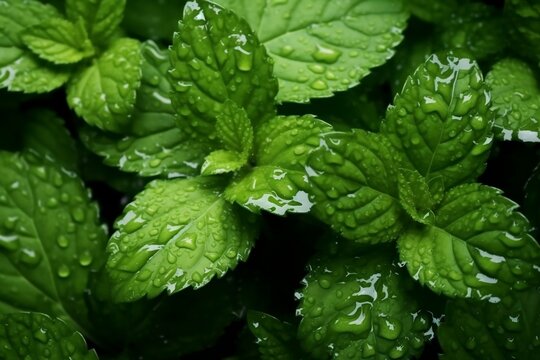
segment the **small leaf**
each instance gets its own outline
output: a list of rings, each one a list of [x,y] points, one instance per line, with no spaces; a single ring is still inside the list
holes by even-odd
[[[416,170],[400,169],[398,176],[399,198],[401,204],[407,213],[416,221],[421,223],[428,224],[432,222],[434,214],[431,209],[435,205],[435,201],[432,196],[428,185],[425,179]]]
[[[0,166],[2,173],[0,180],[0,222],[3,226],[0,231],[0,281],[3,285],[0,289],[0,309],[5,310],[7,305],[9,312],[30,310],[44,312],[61,318],[77,329],[88,323],[84,298],[90,273],[97,271],[102,264],[106,231],[99,223],[97,206],[90,201],[88,191],[77,176],[68,170],[54,166],[52,161],[40,159],[33,155],[23,155],[0,152]]]
[[[416,170],[429,181],[433,178],[441,175],[447,188],[472,180],[482,173],[491,147],[493,114],[489,111],[490,97],[488,89],[484,83],[481,71],[476,63],[468,59],[455,57],[451,54],[444,56],[433,55],[409,77],[400,94],[396,95],[393,106],[388,107],[386,118],[381,127],[381,132],[387,135],[396,149],[405,155],[403,165]]]
[[[126,0],[65,0],[66,12],[69,19],[73,22],[82,21],[91,40],[95,43],[101,45],[107,44],[114,34],[121,22],[126,2]]]
[[[94,50],[92,44],[88,38],[84,28],[61,18],[51,18],[29,28],[24,31],[22,38],[25,44],[36,54],[43,59],[58,64],[69,64],[78,62],[83,59],[94,55]]]
[[[237,171],[245,165],[247,161],[246,157],[242,154],[234,151],[222,150],[218,150],[211,153],[206,157],[204,162],[201,168],[201,175],[213,175],[226,173],[233,172]]]
[[[501,195],[501,190],[478,184],[466,184],[451,189],[435,212],[435,220],[432,225],[408,228],[398,240],[400,259],[406,263],[411,276],[434,291],[451,297],[472,298],[497,303],[510,291],[521,290],[540,282],[540,246],[529,234],[530,228],[527,219],[520,213],[516,211],[517,204]]]
[[[216,117],[223,112],[225,101],[231,100],[244,110],[254,126],[274,115],[274,98],[277,91],[277,83],[272,74],[272,62],[246,22],[230,11],[205,1],[188,1],[184,10],[183,20],[179,22],[178,31],[174,35],[170,54],[172,67],[169,73],[174,92],[171,97],[173,106],[179,115],[179,125],[201,135],[214,137]]]
[[[343,358],[348,359],[393,359],[418,357],[421,353],[425,341],[433,338],[432,323],[432,316],[422,309],[417,298],[418,292],[411,280],[406,277],[390,256],[379,252],[367,254],[361,257],[346,256],[330,258],[319,258],[312,262],[307,276],[302,282],[305,287],[295,297],[302,299],[296,314],[302,317],[299,327],[298,334],[301,344],[315,359]]]
[[[82,127],[80,133],[81,139],[85,145],[94,152],[103,157],[106,164],[119,167],[122,171],[135,172],[142,176],[151,176],[162,175],[170,178],[192,176],[198,175],[204,158],[212,147],[212,143],[209,139],[202,137],[193,137],[176,125],[174,110],[171,105],[170,94],[171,88],[166,73],[169,67],[169,62],[166,50],[161,50],[153,41],[142,43],[141,52],[143,60],[141,85],[137,92],[135,108],[131,115],[128,127],[124,129],[122,134],[111,134],[89,126]]]
[[[282,321],[270,315],[261,312],[253,311],[249,311],[247,315],[247,320],[249,328],[256,337],[258,347],[262,360],[298,360],[300,357],[300,351],[296,339],[296,329],[290,324]]]
[[[216,132],[218,137],[227,150],[233,151],[246,154],[246,156],[250,156],[253,146],[253,128],[250,121],[245,111],[233,101],[227,100],[224,104],[222,112],[217,115],[216,128]]]
[[[527,64],[519,60],[508,58],[496,63],[486,77],[486,83],[492,88],[492,94],[493,108],[496,113],[494,129],[498,139],[503,140],[516,140],[526,142],[540,142],[540,91],[533,72]]]
[[[535,325],[540,323],[540,291],[537,287],[527,291],[514,293],[503,302],[496,304],[487,304],[480,302],[467,301],[458,299],[449,301],[446,309],[444,321],[438,330],[438,338],[444,352],[440,359],[472,360],[477,359],[535,359],[540,349],[540,328]]]
[[[98,358],[94,350],[88,350],[86,342],[82,335],[57,318],[52,318],[45,314],[34,312],[25,312],[16,314],[0,315],[0,358],[5,359],[40,359],[44,358],[59,359],[97,360]]]
[[[71,108],[88,123],[101,129],[117,132],[121,132],[129,122],[129,116],[135,104],[136,92],[140,85],[141,75],[141,66],[140,45],[138,41],[126,38],[117,39],[91,66],[79,70],[70,81],[67,89],[68,103]]]
[[[403,38],[401,33],[405,27],[408,15],[401,0],[350,0],[339,2],[331,2],[306,0],[294,1],[253,1],[248,4],[244,1],[226,0],[216,1],[247,20],[269,52],[275,62],[274,73],[279,80],[278,101],[308,102],[310,98],[328,97],[337,91],[342,91],[354,86],[375,67],[381,65],[394,54],[393,49]]]
[[[192,179],[181,179],[151,182],[125,209],[122,217],[117,220],[115,225],[117,230],[112,236],[108,245],[109,256],[107,265],[113,282],[116,299],[122,301],[132,301],[144,296],[155,297],[165,290],[170,294],[177,292],[189,286],[196,288],[202,287],[215,276],[222,277],[227,270],[236,266],[238,261],[246,259],[252,246],[256,232],[255,218],[247,212],[223,199],[220,195],[222,185],[219,178],[211,177],[199,177]]]
[[[226,198],[236,202],[253,212],[257,213],[262,209],[278,215],[283,215],[287,212],[300,213],[308,212],[313,204],[307,192],[309,185],[307,176],[304,169],[309,153],[319,145],[319,137],[321,133],[331,130],[330,125],[309,115],[300,117],[294,116],[285,117],[279,116],[264,123],[257,130],[255,138],[255,161],[257,165],[253,168],[239,173],[225,191]]]
[[[405,220],[404,213],[398,199],[397,173],[396,173],[399,156],[384,136],[359,130],[351,133],[333,132],[321,135],[319,148],[312,152],[307,162],[306,170],[312,185],[311,191],[315,199],[313,214],[346,238],[361,243],[377,243],[390,241],[396,238],[402,229]]]

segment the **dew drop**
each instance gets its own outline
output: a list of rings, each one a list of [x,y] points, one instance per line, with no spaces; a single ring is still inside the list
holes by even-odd
[[[317,45],[315,50],[312,54],[313,59],[319,62],[327,63],[328,64],[332,64],[336,62],[339,58],[341,56],[341,52],[338,50],[332,49],[324,46],[318,45]]]
[[[64,264],[62,264],[57,270],[57,275],[61,278],[66,278],[70,276],[70,270],[68,266]]]
[[[63,235],[59,235],[57,239],[57,245],[61,248],[67,248],[69,245],[69,239],[65,236]]]

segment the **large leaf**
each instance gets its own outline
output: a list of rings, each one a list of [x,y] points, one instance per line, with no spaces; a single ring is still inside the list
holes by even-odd
[[[0,156],[0,166],[2,173],[0,180],[0,234],[0,281],[3,285],[0,289],[0,313],[24,310],[38,311],[56,315],[76,327],[83,327],[87,321],[84,299],[89,274],[101,267],[104,252],[105,230],[98,222],[98,208],[90,200],[88,191],[74,173],[54,166],[48,161],[41,160],[33,156],[24,156],[2,152]]]
[[[62,67],[57,67],[45,63],[24,46],[22,35],[25,29],[37,24],[42,21],[59,17],[59,13],[54,7],[32,0],[6,0],[1,4],[0,21],[0,88],[6,88],[11,91],[20,91],[30,93],[40,93],[50,91],[64,84],[69,79],[69,71]]]
[[[400,94],[395,97],[393,106],[389,107],[380,131],[387,135],[396,149],[405,155],[403,165],[415,169],[428,180],[442,175],[446,188],[474,179],[483,172],[492,142],[491,130],[493,117],[490,111],[490,94],[483,80],[482,74],[477,64],[469,59],[455,57],[451,54],[443,56],[433,55],[408,78]]]
[[[265,45],[275,62],[274,72],[279,81],[278,101],[308,102],[310,98],[331,96],[334,92],[345,90],[357,84],[364,77],[369,74],[371,68],[381,65],[394,54],[393,48],[403,39],[401,33],[405,26],[408,15],[401,0],[357,0],[323,1],[302,0],[290,1],[252,0],[217,0],[218,3],[244,17],[256,32],[261,42]]]
[[[414,287],[414,282],[403,276],[403,272],[392,260],[390,255],[369,253],[362,257],[339,257],[318,259],[311,264],[309,275],[303,280],[304,288],[297,295],[301,300],[297,313],[302,316],[298,333],[302,345],[315,359],[373,359],[387,359],[408,358],[420,355],[425,341],[433,337],[432,318],[427,312],[422,310],[417,297],[418,291]]]
[[[439,207],[435,212],[435,220],[432,225],[409,228],[403,233],[398,241],[400,257],[407,265],[408,271],[414,278],[434,291],[452,297],[471,298],[485,300],[496,304],[510,291],[523,289],[540,282],[540,245],[527,233],[531,230],[528,221],[522,214],[516,211],[517,204],[501,195],[501,190],[478,184],[466,184],[452,189],[446,195]]]
[[[66,0],[66,12],[68,17],[74,22],[82,21],[91,40],[97,44],[101,45],[106,44],[112,38],[122,19],[125,6],[127,0]]]
[[[103,157],[106,164],[119,167],[122,171],[135,172],[142,176],[150,176],[161,175],[169,177],[192,176],[199,174],[202,162],[212,147],[211,143],[207,138],[201,137],[194,138],[176,125],[174,110],[171,105],[170,94],[171,88],[166,73],[169,67],[169,62],[166,50],[161,50],[154,42],[150,41],[142,44],[141,51],[143,60],[141,86],[137,92],[137,100],[128,126],[121,135],[112,134],[87,126],[82,127],[81,138],[85,145],[94,152]]]
[[[120,38],[113,43],[98,59],[93,61],[91,66],[81,68],[70,80],[67,90],[67,98],[69,106],[90,125],[96,126],[102,129],[117,132],[121,132],[129,122],[129,116],[134,106],[136,98],[136,92],[139,87],[142,74],[141,67],[140,45],[138,41],[127,38]]]
[[[524,292],[517,292],[499,304],[489,304],[460,300],[452,300],[448,302],[444,320],[438,331],[438,338],[444,352],[442,359],[470,360],[479,359],[492,359],[496,360],[515,359],[532,359],[537,357],[540,346],[540,297],[540,289],[535,288]]]
[[[41,359],[45,358],[56,359],[97,360],[98,358],[94,350],[88,350],[86,342],[82,335],[71,328],[61,320],[57,318],[52,318],[45,314],[34,312],[4,315],[0,315],[0,358],[5,359]]]
[[[215,276],[223,276],[228,269],[235,267],[238,262],[246,259],[252,246],[256,232],[255,219],[246,211],[224,200],[220,194],[222,187],[220,180],[213,177],[201,177],[192,179],[181,179],[151,182],[125,209],[124,213],[116,222],[117,231],[113,235],[108,245],[109,258],[107,263],[114,286],[115,297],[122,301],[131,301],[145,296],[154,297],[166,290],[170,293],[177,292],[189,286],[196,288],[203,286]]]
[[[81,22],[75,24],[61,18],[51,18],[29,28],[25,30],[22,36],[24,43],[36,54],[43,59],[58,64],[68,64],[75,63],[87,57],[94,55],[94,50],[92,45]]]
[[[256,166],[244,172],[238,174],[226,189],[225,196],[254,212],[258,212],[262,209],[278,215],[283,215],[287,212],[305,213],[309,211],[313,205],[307,192],[309,187],[308,180],[304,169],[309,153],[319,145],[319,138],[320,134],[331,130],[330,125],[312,116],[293,116],[285,117],[279,116],[267,122],[258,128],[255,138],[255,160]]]
[[[399,202],[396,170],[399,163],[399,157],[385,137],[359,130],[351,133],[335,132],[324,134],[320,140],[320,147],[309,156],[306,169],[312,185],[311,191],[315,199],[315,205],[312,212],[317,218],[326,223],[346,238],[361,243],[377,243],[394,240],[403,228],[405,214]]]
[[[511,32],[512,48],[518,51],[521,55],[536,61],[540,61],[540,4],[535,0],[513,0],[505,2],[505,10]]]
[[[486,77],[486,83],[492,88],[492,96],[493,108],[496,112],[496,116],[494,129],[498,138],[502,140],[517,140],[527,142],[540,142],[540,90],[536,81],[535,76],[531,68],[525,63],[519,60],[508,58],[496,63]]]
[[[179,115],[179,123],[182,128],[189,126],[191,130],[202,135],[214,137],[214,130],[215,119],[222,111],[226,100],[231,100],[243,108],[254,125],[274,115],[274,98],[277,91],[277,83],[272,74],[272,62],[246,22],[230,11],[204,1],[188,1],[184,10],[183,20],[179,22],[178,32],[174,34],[172,47],[170,52],[172,69],[169,73],[174,91],[171,97],[173,106]]]

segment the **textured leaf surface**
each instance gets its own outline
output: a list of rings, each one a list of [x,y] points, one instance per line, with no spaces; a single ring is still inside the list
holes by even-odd
[[[140,45],[138,41],[126,38],[122,38],[115,41],[98,59],[93,61],[92,66],[81,68],[71,79],[67,87],[68,102],[69,106],[90,125],[96,126],[104,130],[119,132],[129,123],[129,116],[134,106],[136,98],[136,92],[139,87],[142,74],[141,67]]]
[[[320,140],[320,147],[309,156],[306,169],[312,185],[311,191],[315,199],[313,214],[346,238],[362,243],[375,243],[389,241],[396,238],[403,226],[404,220],[404,213],[399,202],[396,170],[399,158],[386,138],[380,135],[359,130],[351,133],[334,132],[323,135]]]
[[[458,7],[458,0],[407,0],[406,2],[408,10],[414,15],[423,20],[429,22],[440,24],[440,22],[448,20],[448,15],[454,12]]]
[[[86,125],[81,130],[81,138],[85,145],[93,151],[103,157],[106,164],[119,167],[122,171],[135,172],[142,176],[150,176],[161,175],[169,177],[192,176],[199,174],[202,163],[212,146],[209,139],[201,137],[194,138],[176,125],[170,98],[170,92],[171,88],[166,75],[169,65],[167,51],[161,49],[153,42],[146,42],[140,47],[143,60],[141,86],[137,92],[135,108],[128,126],[121,135],[110,134]]]
[[[82,335],[71,328],[61,320],[56,318],[52,318],[45,314],[29,312],[31,313],[24,313],[4,315],[0,315],[0,358],[5,359],[40,359],[44,358],[59,359],[90,360],[98,360],[96,353],[92,350],[88,350],[86,343]]]
[[[295,1],[247,0],[217,0],[219,4],[231,9],[247,20],[265,46],[275,62],[274,73],[279,80],[279,88],[278,101],[308,102],[310,98],[331,96],[334,92],[345,90],[357,84],[364,77],[369,74],[371,68],[381,65],[393,55],[393,49],[402,39],[401,33],[405,26],[408,15],[401,0],[363,0],[325,1],[299,0]]]
[[[510,0],[505,3],[505,10],[510,27],[512,38],[512,48],[518,51],[521,55],[536,61],[540,61],[540,3],[534,0]]]
[[[255,160],[256,166],[238,175],[226,189],[225,196],[230,200],[235,201],[253,212],[258,212],[262,209],[278,215],[283,215],[287,212],[305,213],[309,211],[313,204],[307,192],[309,185],[305,170],[305,166],[308,154],[319,145],[319,138],[320,134],[331,130],[330,125],[311,116],[304,116],[300,117],[292,116],[287,117],[279,116],[261,125],[257,131],[255,138]]]
[[[98,223],[98,209],[89,199],[88,191],[74,174],[64,169],[55,167],[32,156],[23,157],[19,155],[2,152],[0,156],[0,165],[2,172],[0,179],[0,261],[0,281],[3,285],[0,289],[0,312],[10,312],[22,310],[29,310],[45,312],[60,317],[75,327],[86,322],[86,309],[83,297],[87,284],[89,273],[97,270],[101,265],[105,239],[105,229]]]
[[[237,171],[245,165],[247,160],[243,154],[234,151],[222,150],[218,150],[211,153],[206,157],[204,162],[201,168],[201,175],[211,175],[220,174]]]
[[[94,49],[84,29],[81,25],[70,22],[61,18],[51,18],[29,28],[24,31],[22,38],[25,44],[36,54],[43,59],[58,64],[68,64],[75,63],[94,54]]]
[[[442,56],[432,55],[406,82],[402,91],[394,98],[394,105],[389,107],[381,129],[390,139],[395,148],[405,155],[404,165],[416,170],[428,180],[442,175],[446,188],[474,179],[482,173],[490,150],[493,136],[491,132],[493,117],[490,111],[490,95],[483,81],[482,73],[475,62],[465,58],[458,58],[451,55]]]
[[[521,290],[540,282],[540,245],[528,234],[530,227],[526,218],[516,210],[517,204],[501,195],[501,190],[478,184],[467,184],[455,188],[449,191],[435,213],[436,219],[432,226],[414,227],[405,231],[398,241],[399,251],[401,260],[407,263],[408,271],[414,278],[434,291],[452,297],[471,298],[485,300],[494,303],[500,302],[501,298],[511,290]]]
[[[295,360],[299,359],[296,337],[296,331],[291,324],[283,322],[272,316],[261,312],[253,311],[249,311],[247,317],[248,326],[252,333],[256,336],[258,347],[262,360]]]
[[[235,267],[238,262],[247,258],[256,233],[255,219],[247,212],[224,200],[220,195],[222,188],[220,180],[212,177],[200,177],[193,179],[181,179],[162,181],[153,181],[125,208],[124,213],[116,222],[117,231],[113,235],[108,246],[109,258],[107,264],[113,281],[116,298],[122,301],[131,301],[144,296],[155,297],[166,289],[170,294],[191,286],[198,288],[203,286],[215,276],[222,277],[229,268]]]
[[[484,359],[504,360],[509,359],[532,359],[536,357],[540,348],[540,329],[537,325],[540,321],[540,289],[535,288],[528,291],[515,293],[498,304],[489,304],[460,300],[452,300],[448,302],[445,319],[438,332],[438,338],[444,351],[442,359],[457,359],[461,360]]]
[[[173,37],[173,45],[170,52],[172,69],[169,73],[174,91],[171,98],[173,106],[179,115],[179,123],[181,127],[188,127],[193,131],[202,135],[214,137],[216,117],[223,111],[225,100],[233,101],[245,110],[254,125],[274,115],[274,98],[277,91],[277,83],[272,74],[272,62],[246,22],[230,11],[204,1],[197,2],[188,1],[184,10],[183,20],[179,22],[178,30]]]
[[[494,128],[498,138],[502,140],[517,140],[527,142],[540,142],[540,91],[533,72],[527,64],[519,60],[507,58],[496,63],[486,77],[486,83],[492,88],[492,96],[493,108],[496,112],[496,116]]]
[[[405,169],[400,169],[398,176],[399,196],[400,202],[404,209],[415,221],[427,224],[432,222],[434,214],[431,209],[436,202],[425,179],[416,171]]]
[[[64,84],[69,79],[69,72],[65,69],[47,64],[29,51],[25,46],[21,37],[25,29],[47,19],[59,17],[58,13],[54,7],[31,0],[7,0],[2,3],[0,17],[0,88],[6,88],[10,91],[18,91],[30,93],[41,93],[50,91]]]
[[[322,258],[313,262],[307,277],[303,280],[304,290],[296,295],[302,299],[297,313],[302,316],[298,333],[302,345],[315,359],[350,359],[385,359],[410,358],[421,353],[424,342],[433,336],[431,315],[421,309],[417,299],[413,281],[404,276],[403,271],[393,263],[389,256],[369,254],[363,257]]]
[[[253,128],[250,121],[245,111],[234,102],[230,100],[227,100],[224,105],[222,113],[218,114],[216,124],[216,130],[217,136],[225,148],[225,149],[245,154],[246,158],[251,155],[252,147],[253,149]]]
[[[91,40],[97,44],[106,44],[111,38],[117,29],[122,19],[125,6],[127,0],[66,0],[66,12],[68,17],[74,22],[82,20]]]

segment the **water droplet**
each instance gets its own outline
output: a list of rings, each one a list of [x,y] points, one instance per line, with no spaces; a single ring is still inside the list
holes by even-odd
[[[90,252],[88,251],[84,251],[79,257],[79,264],[84,267],[88,266],[92,263],[93,259],[93,258]]]
[[[61,278],[66,278],[70,276],[70,270],[68,266],[64,264],[62,264],[57,270],[57,275]]]
[[[143,269],[137,274],[136,279],[136,280],[141,281],[141,282],[146,281],[151,277],[152,273],[153,272],[147,269]]]
[[[341,56],[341,52],[338,50],[333,49],[319,45],[317,45],[315,50],[312,54],[313,59],[319,62],[321,62],[331,64],[335,63],[339,58]]]
[[[81,208],[74,208],[71,213],[72,217],[75,222],[82,223],[85,219],[85,213],[83,209]]]
[[[47,343],[48,338],[46,329],[40,328],[40,329],[35,332],[34,331],[33,337],[38,341],[42,343]]]
[[[59,235],[57,239],[57,245],[61,248],[67,248],[69,245],[69,239],[65,236],[63,235]]]
[[[200,284],[202,281],[202,277],[200,273],[198,272],[194,272],[192,275],[192,280],[195,282]]]
[[[308,69],[314,73],[317,74],[322,74],[325,72],[325,68],[323,65],[317,64],[310,64],[309,66],[308,64]]]
[[[310,87],[315,90],[326,90],[328,87],[327,83],[323,80],[319,79],[317,79],[310,84]]]
[[[33,249],[24,248],[19,251],[18,259],[23,263],[28,266],[33,267],[37,266],[41,261],[41,255]]]
[[[179,239],[175,242],[175,245],[180,248],[185,248],[191,250],[195,250],[196,246],[195,236],[187,236]]]
[[[1,247],[9,251],[14,251],[20,248],[20,241],[18,236],[16,235],[4,235],[0,234],[0,247]]]
[[[158,167],[161,163],[161,160],[159,159],[152,159],[149,163],[150,166],[156,168],[154,167]]]
[[[379,336],[389,340],[394,340],[398,338],[401,332],[401,324],[399,321],[386,318],[382,318],[379,322],[378,333]]]
[[[320,287],[324,289],[326,289],[330,288],[331,284],[330,278],[322,276],[318,281]]]
[[[471,119],[470,124],[473,129],[478,131],[482,130],[486,127],[486,123],[482,117],[477,115],[478,116],[475,116]]]

